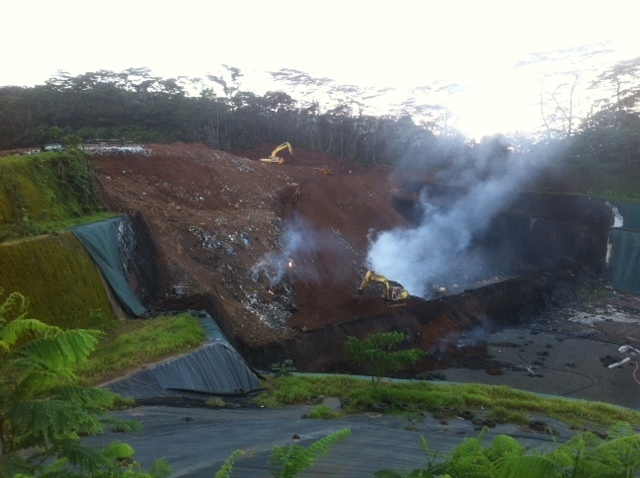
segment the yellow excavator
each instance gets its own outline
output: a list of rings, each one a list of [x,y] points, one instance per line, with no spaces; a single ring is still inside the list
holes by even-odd
[[[410,296],[409,292],[398,283],[394,281],[391,281],[380,275],[372,271],[367,271],[361,285],[357,291],[359,294],[363,294],[368,285],[372,282],[382,283],[384,289],[380,297],[390,301],[399,301],[408,299]]]
[[[284,163],[284,158],[277,156],[277,153],[287,148],[292,157],[293,155],[293,149],[289,142],[285,142],[274,149],[269,157],[260,159],[260,161],[270,163],[275,163],[280,164]]]

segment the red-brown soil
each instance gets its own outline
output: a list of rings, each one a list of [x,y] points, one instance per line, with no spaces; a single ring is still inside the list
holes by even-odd
[[[385,167],[361,167],[330,155],[297,150],[294,158],[286,151],[279,153],[285,158],[284,165],[258,161],[268,155],[276,145],[264,145],[253,150],[223,152],[198,144],[176,144],[168,145],[145,145],[150,154],[95,155],[100,195],[110,211],[143,214],[158,251],[164,294],[147,304],[150,308],[206,309],[253,366],[264,367],[278,359],[293,358],[299,370],[331,371],[345,369],[342,343],[347,336],[363,337],[376,332],[395,330],[404,331],[408,344],[430,351],[441,346],[443,339],[487,320],[515,321],[527,310],[543,308],[543,294],[553,286],[550,282],[508,282],[503,286],[430,301],[413,298],[402,304],[391,304],[370,293],[360,296],[355,293],[367,269],[365,262],[370,231],[381,231],[408,224],[405,218],[394,208],[392,199],[401,196],[403,180],[415,182],[421,178],[404,176]],[[256,267],[265,262],[282,267],[283,274],[274,284]],[[287,230],[297,232],[297,247],[289,247]],[[476,354],[476,350],[468,348],[466,353]]]
[[[285,150],[285,164],[260,163],[259,158],[268,156],[274,145],[266,145],[253,151],[221,152],[199,144],[174,144],[170,145],[146,145],[152,155],[95,156],[101,195],[108,208],[122,213],[141,212],[148,222],[164,263],[167,301],[187,306],[198,298],[209,297],[193,308],[215,301],[215,311],[224,318],[221,325],[226,333],[254,345],[292,334],[292,330],[308,330],[355,316],[365,316],[388,310],[388,305],[380,300],[362,300],[355,293],[366,270],[364,262],[370,228],[383,230],[405,223],[404,219],[391,205],[390,196],[394,187],[394,179],[387,168],[362,168],[330,155],[298,151],[293,159]],[[252,269],[265,255],[281,253],[283,231],[296,216],[306,221],[304,241],[319,241],[290,258],[294,265],[279,284],[271,286],[262,275],[257,282],[252,279]],[[330,168],[331,174],[326,174],[319,168]]]

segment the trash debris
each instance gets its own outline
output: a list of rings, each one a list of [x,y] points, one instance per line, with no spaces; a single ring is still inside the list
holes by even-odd
[[[135,154],[142,155],[147,157],[152,155],[152,150],[148,149],[141,145],[117,145],[119,146],[111,145],[98,144],[96,145],[84,145],[83,149],[94,155],[124,155]]]

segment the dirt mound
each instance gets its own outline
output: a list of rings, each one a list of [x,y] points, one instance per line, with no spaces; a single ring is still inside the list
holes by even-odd
[[[152,154],[104,155],[95,157],[101,196],[111,210],[124,213],[140,211],[148,222],[165,265],[166,301],[158,307],[177,306],[205,307],[220,316],[224,332],[243,343],[257,345],[290,336],[298,330],[309,330],[364,313],[368,314],[388,309],[380,300],[363,305],[355,299],[355,291],[364,274],[364,258],[369,230],[390,228],[406,222],[390,203],[389,171],[384,168],[363,169],[329,155],[300,151],[280,165],[260,162],[259,157],[267,157],[273,147],[267,146],[251,151],[222,152],[197,144],[174,144],[170,145],[145,145]]]

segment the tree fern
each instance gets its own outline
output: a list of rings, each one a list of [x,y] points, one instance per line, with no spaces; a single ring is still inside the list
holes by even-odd
[[[87,358],[97,343],[98,331],[82,330],[63,330],[28,317],[28,302],[21,294],[13,292],[0,305],[0,476],[13,476],[19,474],[42,477],[153,476],[120,462],[124,458],[130,459],[133,450],[127,445],[119,445],[101,450],[85,446],[80,442],[80,436],[102,433],[106,425],[121,430],[140,428],[138,424],[114,419],[108,413],[118,397],[108,390],[82,387],[77,384],[73,368],[74,364]],[[166,467],[158,467],[158,476],[168,476]]]
[[[607,439],[590,432],[577,435],[548,453],[533,454],[514,439],[505,435],[497,435],[488,448],[482,445],[483,431],[479,438],[467,438],[448,455],[446,460],[436,465],[432,462],[424,469],[418,469],[406,474],[390,470],[381,470],[375,474],[375,478],[429,478],[433,477],[498,478],[562,478],[566,477],[579,478],[630,478],[638,476],[640,468],[640,435],[636,434],[629,424],[619,424],[614,427]]]

